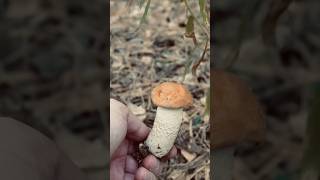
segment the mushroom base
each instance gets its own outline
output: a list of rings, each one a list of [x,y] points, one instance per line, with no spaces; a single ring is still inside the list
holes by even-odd
[[[156,157],[160,158],[167,154],[171,149],[173,146],[181,125],[183,112],[182,108],[178,109],[171,109],[160,107],[158,107],[153,127],[145,143],[148,147],[150,152],[156,156]]]

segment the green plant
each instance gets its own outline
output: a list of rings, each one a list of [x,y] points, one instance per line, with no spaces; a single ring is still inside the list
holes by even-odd
[[[187,74],[191,72],[195,77],[197,69],[201,63],[206,62],[210,62],[210,60],[205,59],[206,55],[210,50],[209,48],[210,36],[210,13],[208,5],[211,3],[206,0],[197,0],[197,7],[191,6],[189,0],[179,0],[184,6],[186,10],[186,25],[185,29],[184,36],[193,40],[194,47],[191,52],[191,54],[195,53],[197,49],[201,49],[202,54],[199,54],[198,58],[195,58],[190,55],[186,61],[185,66],[185,70],[182,76],[182,82],[184,81]],[[140,0],[139,3],[140,10],[145,4],[143,16],[141,16],[139,25],[136,31],[140,30],[142,25],[146,22],[151,3],[151,0]],[[210,96],[208,95],[206,97],[206,108],[205,112],[208,114],[210,106]],[[128,7],[132,4],[133,0],[128,0]],[[194,12],[195,8],[199,8],[199,14]],[[206,93],[210,95],[210,90]],[[201,37],[202,38],[197,38],[197,35]],[[199,28],[199,32],[195,31]],[[194,5],[196,4],[191,4]]]
[[[191,53],[194,53],[197,49],[201,48],[202,52],[197,59],[193,58],[190,56],[187,61],[185,67],[185,71],[183,75],[183,82],[186,75],[191,71],[193,75],[196,75],[196,71],[201,63],[207,61],[205,58],[206,53],[209,51],[210,30],[210,17],[208,7],[209,2],[206,0],[198,0],[197,4],[199,9],[199,14],[194,13],[195,7],[190,5],[190,2],[187,0],[181,0],[180,2],[185,6],[186,10],[186,26],[184,34],[185,38],[192,38],[194,45],[194,47]],[[151,0],[139,0],[139,7],[142,8],[145,4],[144,12],[140,19],[140,22],[137,31],[141,28],[142,24],[146,22],[147,16],[150,8]],[[127,3],[130,5],[132,4],[132,0]],[[198,26],[199,32],[195,32]],[[201,38],[197,38],[197,35],[203,37]],[[201,43],[199,39],[202,39]]]

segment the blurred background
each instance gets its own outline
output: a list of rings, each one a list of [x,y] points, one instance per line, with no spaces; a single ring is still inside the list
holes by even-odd
[[[0,116],[11,117],[30,125],[39,130],[55,141],[68,155],[92,180],[106,180],[107,165],[106,122],[106,81],[106,35],[107,4],[106,0],[92,0],[88,6],[88,1],[82,0],[0,0]]]
[[[106,28],[107,6],[104,0],[85,1],[81,0],[0,0],[0,116],[9,116],[30,125],[39,130],[55,141],[83,171],[87,173],[91,179],[106,179],[107,164],[106,159],[107,146],[105,132],[106,107],[105,92],[108,87],[106,77]],[[211,61],[212,68],[226,68],[246,81],[258,97],[266,114],[267,126],[267,138],[265,143],[258,146],[243,144],[236,151],[236,159],[234,171],[234,180],[297,180],[304,156],[310,164],[316,164],[312,160],[319,160],[317,132],[320,132],[319,123],[319,68],[320,26],[319,22],[320,4],[319,0],[269,0],[265,1],[253,0],[215,0],[211,5],[213,19],[211,40],[214,48]],[[131,103],[131,109],[141,116],[149,126],[154,115],[154,110],[146,96],[149,90],[144,85],[150,85],[151,81],[158,82],[162,77],[176,78],[180,77],[185,62],[183,54],[190,51],[193,41],[182,39],[186,24],[184,12],[177,0],[177,5],[173,5],[167,1],[151,3],[147,24],[140,35],[130,33],[138,25],[142,12],[137,6],[126,10],[126,1],[120,1],[112,6],[115,10],[111,13],[110,24],[114,23],[110,39],[115,40],[110,50],[114,71],[111,78],[111,90],[118,89],[111,94],[122,101]],[[202,64],[198,71],[199,79],[193,80],[189,75],[190,82],[197,82],[188,85],[197,101],[195,114],[187,114],[192,119],[192,123],[186,121],[177,144],[182,150],[179,156],[170,162],[162,176],[174,179],[190,177],[206,178],[208,162],[203,161],[208,158],[207,133],[199,134],[208,131],[208,120],[201,116],[205,105],[205,88],[208,88],[208,67]],[[122,64],[117,60],[130,57],[133,63]],[[134,77],[140,77],[136,87],[127,85],[132,83]],[[153,73],[150,69],[151,58],[158,58],[157,63],[153,64]],[[128,66],[142,68],[134,71],[127,70]],[[144,40],[147,45],[145,50],[140,43]],[[126,91],[136,89],[129,97]],[[157,71],[160,77],[154,76]],[[201,130],[194,133],[193,129]]]
[[[234,170],[234,180],[287,180],[302,179],[300,175],[302,168],[308,167],[308,172],[312,167],[315,171],[319,170],[319,146],[320,142],[318,139],[320,131],[319,120],[319,103],[320,63],[319,59],[320,37],[320,26],[319,22],[320,2],[316,0],[297,1],[289,0],[269,0],[265,1],[251,0],[217,0],[211,2],[211,12],[213,16],[213,29],[212,33],[213,58],[211,62],[214,68],[222,68],[234,73],[247,82],[260,101],[266,114],[267,131],[266,142],[257,146],[250,144],[241,144],[236,151],[236,158]],[[319,179],[314,175],[310,175],[308,179]]]

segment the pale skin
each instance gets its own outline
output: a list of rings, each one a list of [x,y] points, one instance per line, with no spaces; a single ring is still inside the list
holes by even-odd
[[[137,162],[132,155],[136,150],[137,145],[145,140],[150,132],[150,128],[149,128],[140,120],[131,113],[125,105],[114,99],[110,99],[110,154],[111,158],[110,167],[110,179],[117,180],[150,180],[157,179],[161,171],[161,163],[166,160],[176,155],[177,150],[174,146],[169,153],[163,158],[161,160],[152,155],[151,154],[144,158],[140,167],[139,167]]]

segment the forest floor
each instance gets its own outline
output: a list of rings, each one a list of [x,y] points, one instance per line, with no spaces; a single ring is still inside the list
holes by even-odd
[[[163,1],[152,1],[150,7],[146,22],[136,34],[135,31],[138,27],[144,8],[139,9],[138,5],[134,3],[129,7],[126,1],[110,1],[111,13],[110,23],[111,37],[111,46],[110,50],[111,64],[111,77],[110,81],[111,91],[111,97],[118,99],[127,104],[133,113],[137,115],[147,126],[152,127],[155,116],[156,107],[152,103],[150,97],[151,91],[154,86],[162,82],[171,81],[181,82],[184,76],[185,68],[189,58],[195,58],[199,59],[201,56],[201,51],[197,51],[193,54],[191,53],[194,46],[193,41],[184,37],[186,18],[184,7],[182,3],[167,0]],[[189,72],[182,83],[190,90],[194,98],[192,107],[185,110],[183,116],[183,122],[175,144],[179,150],[177,156],[165,163],[160,179],[209,179],[210,148],[209,133],[209,117],[205,113],[206,94],[210,85],[210,73],[209,52],[206,56],[207,61],[201,64],[197,70],[196,76],[192,76]]]

